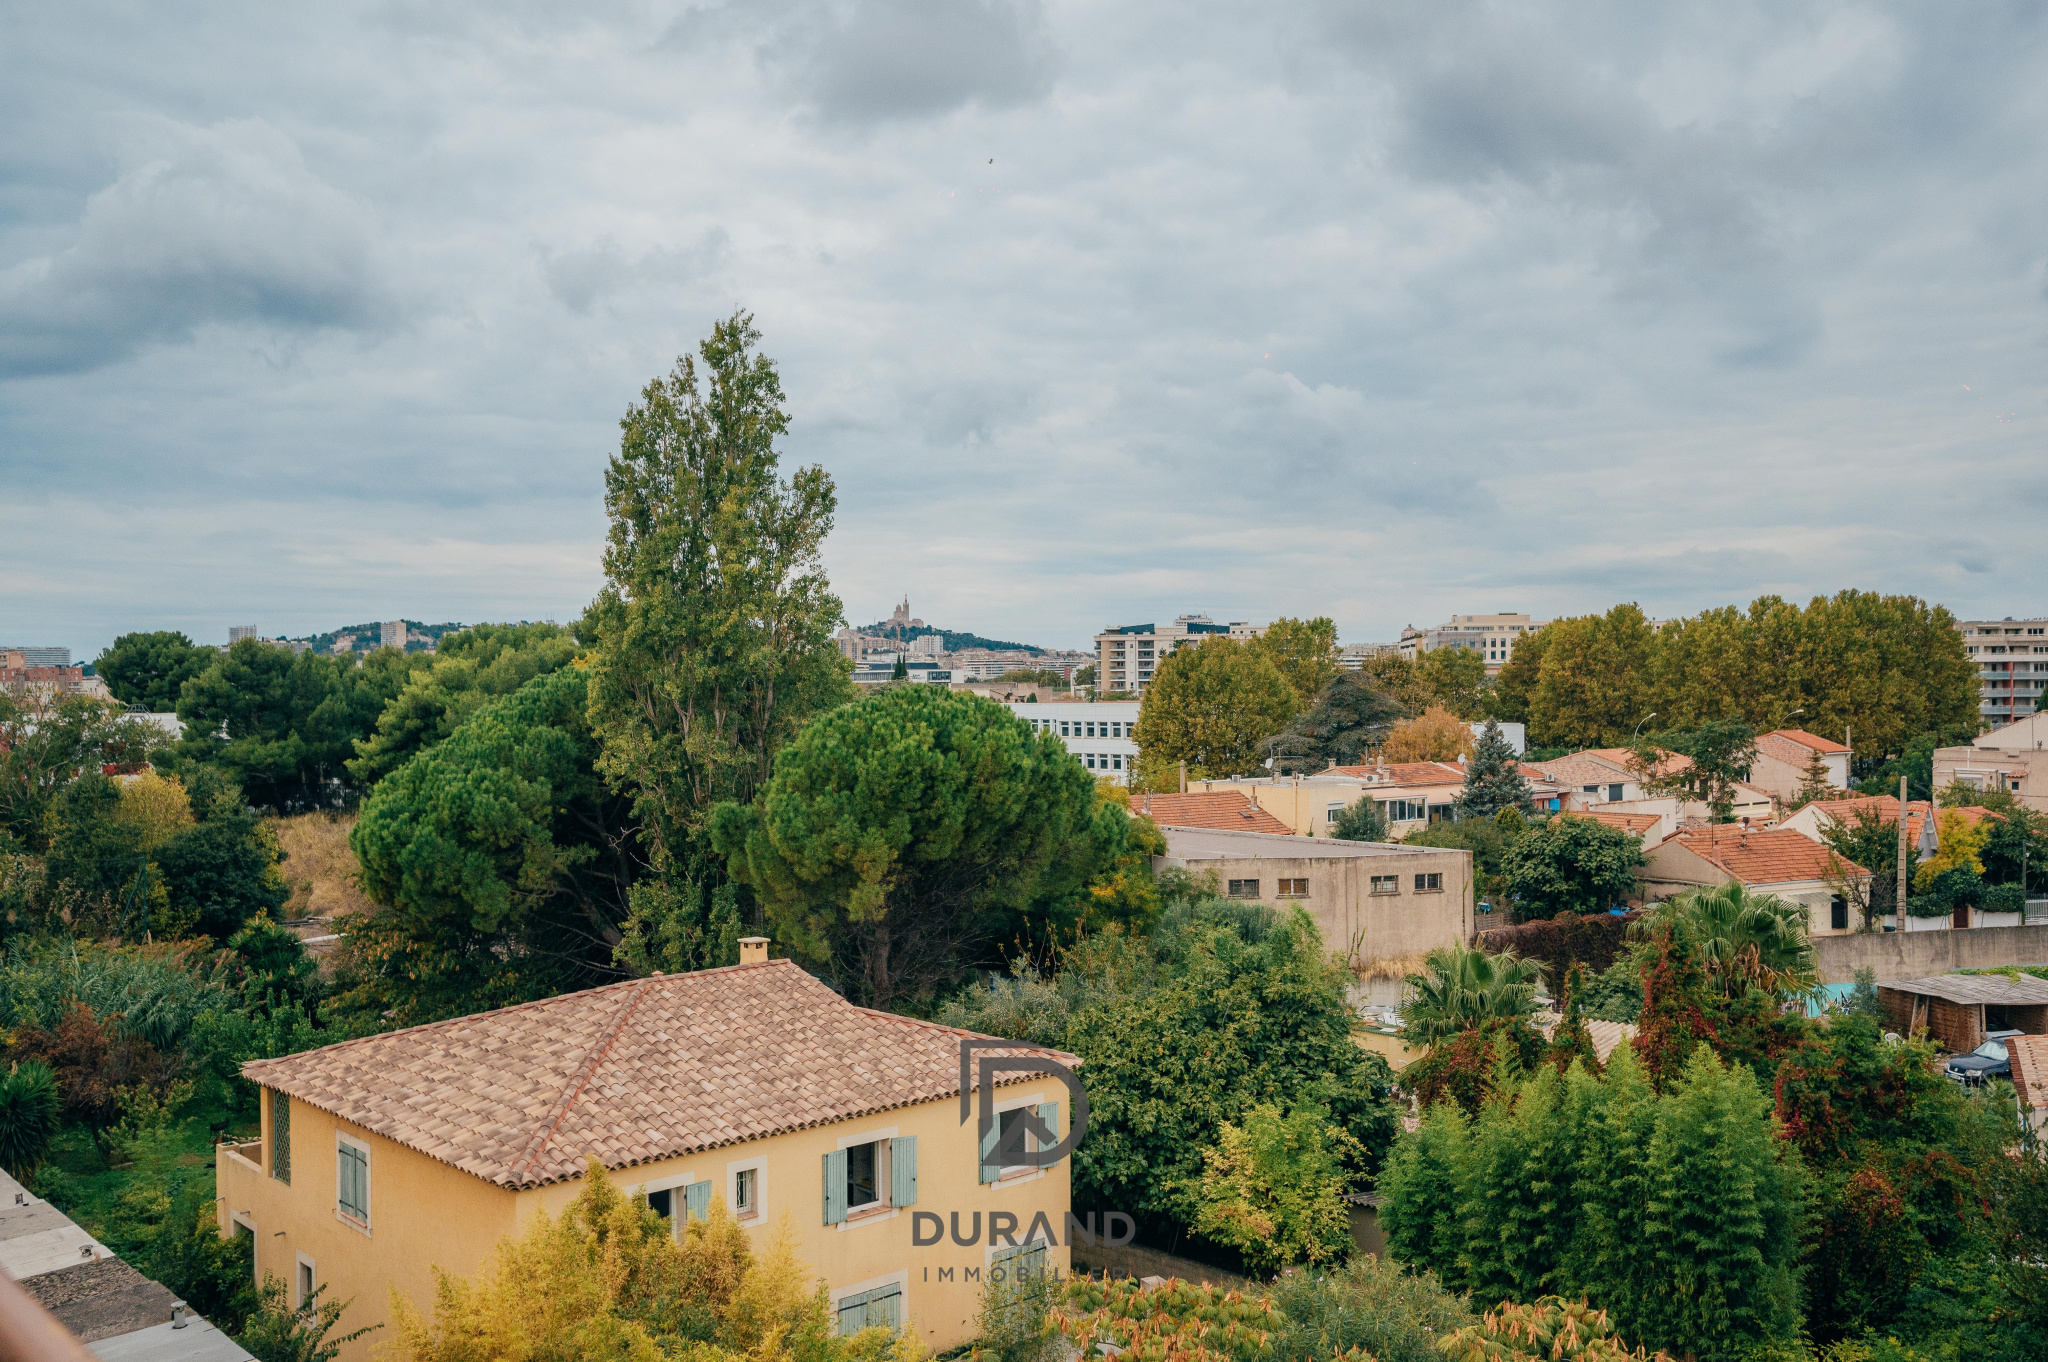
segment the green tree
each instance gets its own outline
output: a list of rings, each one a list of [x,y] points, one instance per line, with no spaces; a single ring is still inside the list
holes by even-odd
[[[1384,743],[1393,725],[1406,715],[1376,678],[1362,671],[1340,671],[1321,691],[1310,706],[1264,745],[1277,774],[1321,772],[1331,766],[1361,765],[1369,760],[1372,749]]]
[[[411,672],[400,691],[379,712],[373,733],[354,742],[356,756],[345,764],[349,774],[367,788],[420,752],[442,741],[489,700],[514,693],[533,678],[567,665],[578,649],[569,631],[548,623],[515,624],[482,624],[445,638],[428,668]]]
[[[1993,884],[2023,884],[2031,890],[2048,883],[2048,816],[2015,803],[1992,817],[1985,841],[1979,850],[1986,880]]]
[[[64,913],[80,934],[133,935],[165,930],[165,895],[148,857],[143,826],[122,817],[120,784],[93,770],[59,790],[49,813],[50,841],[45,863],[49,883],[68,892]]]
[[[1629,762],[1640,775],[1647,791],[1659,794],[1673,794],[1708,804],[1715,822],[1732,822],[1735,784],[1746,779],[1757,756],[1755,730],[1739,720],[1716,720],[1690,730],[1674,729],[1658,732],[1640,741]],[[1675,752],[1688,759],[1684,762],[1671,762],[1667,754]]]
[[[5,1075],[0,1075],[0,1166],[19,1181],[27,1181],[40,1164],[60,1125],[61,1099],[56,1077],[48,1065],[33,1059],[13,1064]]]
[[[1808,997],[1816,993],[1820,982],[1804,906],[1771,895],[1754,893],[1739,882],[1731,881],[1720,886],[1692,890],[1653,906],[1645,917],[1631,924],[1631,932],[1644,940],[1669,927],[1673,941],[1693,956],[1704,975],[1726,997],[1750,986],[1776,998]]]
[[[322,1282],[296,1307],[289,1304],[287,1283],[267,1272],[257,1293],[257,1309],[237,1339],[245,1350],[259,1362],[335,1362],[343,1345],[370,1334],[376,1325],[364,1326],[346,1334],[330,1337],[351,1302],[320,1301],[327,1287]]]
[[[1218,635],[1176,651],[1158,664],[1134,729],[1142,778],[1148,783],[1160,780],[1184,761],[1189,779],[1225,778],[1258,771],[1265,740],[1282,730],[1296,714],[1297,695],[1270,656]]]
[[[1074,1206],[1131,1212],[1147,1237],[1192,1229],[1199,1213],[1203,1151],[1217,1147],[1223,1122],[1242,1124],[1249,1109],[1263,1102],[1293,1109],[1314,1102],[1357,1143],[1365,1162],[1349,1173],[1373,1173],[1398,1129],[1387,1063],[1352,1041],[1347,971],[1332,955],[1308,915],[1227,900],[1183,878],[1164,882],[1165,909],[1149,932],[1115,929],[1081,938],[1056,951],[1057,973],[1049,983],[1033,975],[974,986],[939,1012],[942,1023],[1059,1046],[1084,1058],[1090,1102],[1090,1135],[1076,1152]]]
[[[1644,1227],[1645,1245],[1667,1272],[1665,1289],[1615,1307],[1625,1334],[1709,1362],[1744,1357],[1755,1345],[1792,1340],[1799,1326],[1797,1269],[1802,1200],[1798,1154],[1773,1138],[1769,1103],[1746,1066],[1725,1065],[1705,1046],[1695,1051],[1677,1090],[1662,1102],[1647,1161],[1653,1173]]]
[[[1376,1187],[1381,1196],[1380,1219],[1391,1257],[1418,1270],[1430,1270],[1456,1290],[1465,1280],[1466,1243],[1460,1206],[1471,1157],[1471,1120],[1456,1102],[1439,1102],[1424,1109],[1416,1135],[1400,1140],[1388,1157]]]
[[[781,481],[775,442],[790,424],[775,364],[752,349],[761,337],[747,314],[717,322],[695,360],[684,356],[670,375],[649,384],[621,422],[622,440],[606,471],[606,509],[611,522],[604,562],[607,581],[580,628],[595,645],[590,664],[590,724],[601,745],[599,768],[614,789],[628,797],[657,874],[709,890],[721,878],[707,839],[710,810],[721,801],[749,802],[769,777],[774,754],[815,714],[851,698],[851,683],[831,633],[842,617],[818,556],[837,503],[831,479],[815,465]]]
[[[1547,631],[1540,630],[1515,637],[1508,661],[1486,691],[1486,714],[1502,722],[1529,723],[1531,703],[1539,676],[1547,638]]]
[[[1407,834],[1401,841],[1404,846],[1466,850],[1472,853],[1475,889],[1486,901],[1497,905],[1507,901],[1507,892],[1502,878],[1503,860],[1508,850],[1526,828],[1526,824],[1517,822],[1518,812],[1511,806],[1492,818],[1445,820]]]
[[[126,717],[101,701],[81,696],[51,697],[0,690],[0,834],[11,835],[29,851],[40,853],[49,845],[51,803],[82,771],[110,764],[131,767],[156,755],[164,740],[162,731],[139,719]]]
[[[1430,688],[1434,703],[1445,708],[1463,720],[1475,720],[1484,714],[1487,687],[1486,664],[1479,651],[1462,648],[1436,648],[1422,654],[1416,664],[1419,679]]]
[[[597,749],[586,718],[587,673],[568,668],[538,677],[511,696],[486,704],[448,738],[380,781],[350,836],[365,893],[386,911],[352,915],[342,929],[368,973],[352,999],[358,1008],[394,1009],[404,1025],[591,984],[612,976],[612,953],[623,939],[629,890],[639,866],[624,806],[593,770]]]
[[[1512,951],[1495,954],[1454,944],[1433,949],[1425,955],[1426,973],[1409,975],[1405,981],[1410,993],[1400,1007],[1407,1043],[1432,1049],[1490,1021],[1525,1022],[1535,1011],[1536,987],[1542,976],[1541,962],[1520,960]]]
[[[127,633],[118,637],[95,661],[95,673],[104,680],[116,699],[129,707],[146,712],[169,713],[175,709],[183,683],[201,673],[215,655],[212,650],[196,648],[185,634],[173,631]]]
[[[173,750],[177,762],[217,765],[230,775],[257,806],[293,811],[336,805],[353,796],[346,764],[355,753],[355,742],[371,735],[385,706],[400,693],[411,674],[432,664],[428,656],[384,648],[356,660],[307,652],[298,655],[259,640],[243,638],[182,687],[177,711],[186,734]]]
[[[177,835],[155,852],[154,859],[169,902],[180,920],[192,920],[197,933],[224,942],[251,919],[281,911],[291,895],[279,869],[281,856],[274,836],[258,817],[235,801],[232,807],[214,806],[203,820]]]
[[[1534,811],[1534,802],[1514,749],[1502,735],[1497,722],[1489,718],[1478,740],[1467,768],[1465,784],[1456,803],[1456,814],[1461,819],[1492,819],[1503,809],[1513,808],[1528,813]]]
[[[1338,674],[1336,625],[1328,617],[1320,617],[1310,620],[1284,618],[1273,620],[1263,635],[1249,644],[1250,649],[1263,654],[1272,661],[1294,690],[1298,709],[1307,709]]]
[[[1656,637],[1639,607],[1632,604],[1615,606],[1605,615],[1556,620],[1543,629],[1542,662],[1530,699],[1529,722],[1532,741],[1545,746],[1561,744],[1582,748],[1622,745],[1640,719],[1657,708],[1650,701],[1651,659]]]
[[[1433,688],[1421,675],[1417,663],[1392,652],[1361,658],[1359,671],[1376,688],[1391,698],[1400,709],[1403,716],[1419,715],[1439,700]]]
[[[1222,1122],[1216,1145],[1205,1152],[1195,1228],[1210,1239],[1239,1249],[1249,1265],[1263,1274],[1301,1263],[1314,1264],[1347,1258],[1354,1247],[1345,1197],[1356,1180],[1352,1171],[1366,1157],[1354,1138],[1317,1105],[1305,1104],[1288,1111],[1271,1102],[1248,1108],[1238,1122]]]
[[[1856,906],[1865,928],[1873,928],[1881,918],[1898,911],[1896,870],[1900,827],[1896,817],[1887,818],[1876,808],[1851,809],[1844,819],[1823,818],[1819,827],[1822,842],[1834,853],[1829,880],[1830,886]],[[1918,863],[1917,844],[1910,838],[1906,849],[1909,886]]]
[[[1388,841],[1390,836],[1388,823],[1378,803],[1368,796],[1357,800],[1342,810],[1329,835],[1344,840],[1382,843]]]
[[[974,695],[923,685],[885,689],[816,718],[776,759],[773,776],[753,804],[722,804],[712,816],[712,841],[733,875],[760,899],[781,943],[800,959],[829,970],[876,1007],[927,995],[1052,909],[1065,924],[1077,917],[1091,869],[1095,781],[1053,734],[1036,734],[1003,706]]]
[[[1550,917],[1561,911],[1602,912],[1636,894],[1636,871],[1645,863],[1640,839],[1586,817],[1559,816],[1528,828],[1501,857],[1501,871],[1506,891],[1513,897],[1517,921]]]

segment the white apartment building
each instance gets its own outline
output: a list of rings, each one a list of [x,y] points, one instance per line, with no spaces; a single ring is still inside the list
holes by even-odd
[[[1343,669],[1355,671],[1362,670],[1364,662],[1371,658],[1389,655],[1401,655],[1401,645],[1396,642],[1381,643],[1362,643],[1343,646],[1338,657],[1338,665]]]
[[[1142,696],[1149,687],[1157,663],[1181,647],[1215,635],[1245,641],[1262,636],[1266,628],[1243,621],[1218,623],[1205,614],[1179,616],[1169,625],[1141,624],[1112,627],[1095,636],[1097,659],[1097,686],[1103,694],[1119,693]]]
[[[1440,648],[1463,648],[1479,652],[1485,662],[1487,676],[1495,676],[1509,660],[1515,640],[1541,630],[1550,621],[1537,621],[1527,614],[1498,613],[1475,615],[1455,615],[1445,624],[1432,629],[1417,629],[1411,625],[1404,628],[1397,646],[1401,656],[1412,662],[1418,660],[1421,654]]]
[[[1980,688],[1979,721],[1988,728],[2000,727],[2035,712],[2048,679],[2048,618],[2007,619],[1959,622],[1956,626],[1963,636],[1966,651],[1977,668]]]
[[[1031,724],[1035,731],[1055,734],[1096,776],[1108,778],[1119,784],[1126,783],[1139,749],[1132,735],[1142,705],[1136,701],[1108,701],[1099,703],[1053,703],[1009,702],[1008,709]]]

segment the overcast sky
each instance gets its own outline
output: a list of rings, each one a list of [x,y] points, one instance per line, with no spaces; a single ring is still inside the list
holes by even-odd
[[[1850,586],[1922,594],[1961,613],[2048,614],[2048,15],[2039,3],[1378,4],[1034,3],[1029,0],[766,0],[738,3],[26,4],[0,13],[0,643],[63,643],[89,658],[121,631],[169,627],[220,642],[233,622],[296,635],[364,619],[570,618],[600,586],[601,476],[624,407],[720,316],[749,308],[782,369],[794,419],[784,461],[823,464],[842,498],[827,565],[854,623],[882,617],[902,594],[931,623],[1071,647],[1104,626],[1202,610],[1224,619],[1331,614],[1351,642],[1473,611],[1588,612],[1631,598],[1655,615]]]

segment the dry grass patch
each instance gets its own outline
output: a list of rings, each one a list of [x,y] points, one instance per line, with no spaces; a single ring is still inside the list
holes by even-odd
[[[374,906],[361,892],[357,878],[358,864],[348,840],[356,821],[354,815],[336,815],[318,812],[269,820],[286,859],[280,869],[292,896],[283,913],[292,918],[321,917],[331,918],[359,911],[374,911]]]

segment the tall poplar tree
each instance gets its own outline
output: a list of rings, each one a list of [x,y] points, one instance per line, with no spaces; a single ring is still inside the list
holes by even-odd
[[[842,615],[818,556],[837,504],[832,479],[811,465],[782,480],[775,442],[790,426],[776,366],[754,349],[761,336],[746,313],[717,322],[695,358],[683,356],[670,374],[649,384],[621,422],[620,448],[607,467],[605,499],[610,528],[604,562],[607,583],[587,613],[581,630],[591,642],[589,717],[602,749],[597,767],[614,789],[629,797],[657,874],[680,899],[707,898],[723,874],[705,834],[709,809],[722,799],[749,802],[768,777],[774,754],[813,714],[851,698],[851,682],[831,636]]]

